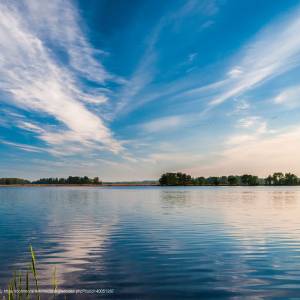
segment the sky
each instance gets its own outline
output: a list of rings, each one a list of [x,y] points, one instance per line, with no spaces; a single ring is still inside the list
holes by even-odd
[[[55,0],[50,1],[28,0],[0,0],[0,177],[19,177],[31,179],[77,175],[97,176],[106,181],[157,179],[164,172],[182,171],[197,176],[213,176],[249,173],[264,176],[277,171],[300,173],[300,2],[292,0],[278,1],[236,0],[130,0],[91,0],[87,1]]]

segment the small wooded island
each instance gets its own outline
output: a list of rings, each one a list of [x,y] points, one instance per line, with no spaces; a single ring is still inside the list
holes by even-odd
[[[184,173],[179,172],[175,173],[166,173],[161,176],[159,180],[159,184],[163,186],[195,186],[212,185],[216,186],[218,185],[243,186],[272,185],[300,185],[300,180],[295,174],[289,173],[276,172],[269,176],[265,178],[260,178],[257,176],[248,174],[240,175],[242,176],[236,175],[222,176],[218,177],[214,176],[205,178],[206,177],[194,177]]]

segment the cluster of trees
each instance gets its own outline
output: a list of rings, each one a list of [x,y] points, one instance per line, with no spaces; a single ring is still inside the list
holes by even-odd
[[[270,185],[296,185],[300,184],[300,180],[299,179],[296,175],[291,173],[287,173],[283,174],[282,172],[275,172],[277,173],[273,173],[273,175],[269,175],[265,180],[265,184]]]
[[[161,176],[159,180],[160,185],[169,185],[173,186],[178,185],[192,185],[194,180],[191,176],[184,173],[177,172],[179,173],[166,173]]]
[[[18,178],[0,178],[0,185],[6,185],[23,184],[27,184],[31,182],[29,181],[24,179]]]
[[[99,177],[91,178],[90,178],[86,176],[82,177],[76,176],[70,176],[67,178],[42,178],[36,181],[31,182],[34,184],[102,184],[102,181],[99,180]]]
[[[206,178],[204,177],[198,177],[194,178],[190,175],[183,173],[180,172],[176,173],[166,173],[161,176],[159,180],[160,185],[168,185],[172,186],[181,185],[256,185],[260,184],[259,178],[256,176],[246,174],[241,176],[236,176],[234,175],[217,177],[215,176]]]
[[[169,186],[192,185],[246,185],[250,186],[261,185],[295,185],[300,184],[300,180],[295,174],[289,173],[284,174],[280,172],[275,173],[271,175],[264,179],[254,175],[246,174],[239,176],[235,175],[216,177],[207,177],[209,178],[201,177],[194,177],[184,173],[179,172],[175,173],[166,173],[161,176],[159,180],[160,185]]]

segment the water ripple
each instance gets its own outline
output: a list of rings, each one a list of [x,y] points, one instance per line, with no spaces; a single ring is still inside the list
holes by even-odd
[[[37,254],[39,275],[42,286],[48,287],[51,271],[56,265],[60,287],[83,288],[115,288],[115,294],[106,297],[118,299],[282,299],[300,298],[300,187],[271,188],[214,187],[158,188],[96,188],[75,187],[67,188],[0,188],[0,283],[2,287],[6,285],[14,269],[25,270],[29,261],[28,246],[32,244]],[[86,299],[92,299],[96,296],[89,295]]]

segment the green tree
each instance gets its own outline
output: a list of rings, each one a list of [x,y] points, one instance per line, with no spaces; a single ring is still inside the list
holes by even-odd
[[[280,185],[284,184],[284,174],[281,172],[275,172],[274,174],[273,172],[272,178],[273,184],[276,185]]]
[[[286,185],[296,185],[298,182],[298,177],[294,174],[290,173],[286,173],[284,177],[284,181]]]
[[[250,186],[258,185],[259,183],[258,181],[258,177],[256,176],[251,175],[247,174],[245,174],[241,176],[241,180],[242,184],[247,185],[252,185]]]
[[[5,185],[22,184],[26,184],[30,183],[30,181],[25,179],[17,178],[0,178],[0,183],[1,185]]]
[[[252,186],[258,185],[259,183],[258,176],[256,176],[250,175],[249,181],[248,184]]]
[[[36,181],[35,181],[31,183],[40,184],[90,184],[94,183],[101,184],[101,182],[98,177],[96,177],[93,179],[92,179],[87,176],[82,177],[76,176],[70,176],[67,178],[42,178]]]
[[[247,174],[245,174],[241,176],[241,183],[245,185],[248,185],[249,179],[249,175]]]
[[[228,176],[228,183],[231,185],[237,185],[238,183],[238,177],[233,175],[229,175],[231,176]]]
[[[210,176],[212,177],[208,177],[206,180],[206,183],[210,185],[219,185],[220,183],[220,178],[215,176]]]
[[[265,183],[268,185],[272,185],[273,181],[273,179],[272,175],[270,175],[266,178],[265,179]]]
[[[203,177],[197,177],[196,179],[195,177],[194,184],[200,186],[205,184],[205,178]]]
[[[94,177],[93,182],[95,184],[102,184],[102,183],[99,179],[99,177]]]
[[[167,173],[163,174],[159,180],[160,185],[167,185],[171,186],[182,185],[192,185],[194,182],[191,176],[184,173],[179,172],[177,173]]]
[[[221,176],[219,179],[220,184],[225,185],[229,184],[228,183],[228,177],[226,176]]]

